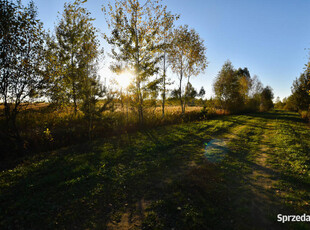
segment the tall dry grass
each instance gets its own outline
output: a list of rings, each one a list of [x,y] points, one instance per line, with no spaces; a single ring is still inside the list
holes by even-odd
[[[138,125],[138,115],[133,108],[119,105],[116,105],[113,112],[109,111],[105,111],[93,121],[93,126],[91,130],[91,136],[89,136],[89,126],[88,122],[84,117],[80,110],[75,117],[73,114],[73,108],[69,107],[55,109],[46,103],[38,103],[29,105],[21,112],[17,118],[17,123],[20,134],[24,142],[24,150],[30,152],[45,151],[59,148],[65,146],[86,141],[90,139],[115,135],[126,132],[134,132],[141,129],[146,129],[164,125],[181,123],[204,119],[212,117],[216,115],[222,115],[227,113],[221,110],[209,109],[198,106],[191,106],[186,108],[186,113],[182,114],[180,106],[166,106],[165,111],[165,117],[162,116],[162,108],[159,106],[146,108],[144,111],[144,123],[142,127]],[[6,140],[1,140],[0,145],[9,155],[12,149],[7,145]],[[4,128],[4,117],[2,116],[0,120],[0,126]]]

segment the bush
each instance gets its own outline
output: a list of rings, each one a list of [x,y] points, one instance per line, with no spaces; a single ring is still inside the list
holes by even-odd
[[[305,119],[306,121],[310,121],[310,111],[300,111],[300,112],[302,119]]]

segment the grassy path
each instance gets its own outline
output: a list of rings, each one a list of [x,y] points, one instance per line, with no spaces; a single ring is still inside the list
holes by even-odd
[[[231,139],[230,146],[233,158],[231,160],[235,165],[239,163],[244,170],[238,175],[241,182],[237,188],[237,197],[234,199],[236,208],[242,210],[237,214],[235,228],[240,229],[281,229],[285,228],[290,229],[309,229],[309,225],[302,223],[293,223],[280,224],[276,222],[276,218],[277,214],[298,214],[309,213],[309,170],[306,169],[309,164],[309,136],[304,135],[304,139],[295,138],[303,134],[309,133],[309,129],[300,121],[298,117],[291,113],[281,113],[258,114],[252,116],[251,122],[236,133],[236,137]],[[230,167],[231,162],[227,162],[226,168]],[[302,144],[304,148],[296,148]],[[300,167],[303,171],[296,172]],[[280,128],[284,123],[285,129]],[[290,166],[285,168],[283,163]],[[294,130],[294,134],[287,131]],[[291,142],[289,146],[287,140]],[[235,181],[232,186],[236,185]]]
[[[297,114],[279,111],[262,114],[240,115],[222,117],[212,120],[164,127],[75,146],[36,156],[13,169],[0,172],[0,229],[7,229],[284,229],[310,229],[306,223],[291,223],[281,224],[276,222],[278,213],[287,214],[310,214],[310,129],[299,118]],[[213,140],[223,140],[219,149],[225,151],[226,155],[223,160],[216,162],[209,162],[205,144]]]

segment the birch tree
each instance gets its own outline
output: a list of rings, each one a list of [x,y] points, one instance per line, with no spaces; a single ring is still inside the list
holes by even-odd
[[[112,47],[112,50],[110,55],[114,61],[110,67],[113,72],[120,73],[127,69],[134,74],[133,84],[131,88],[134,96],[135,105],[138,115],[140,125],[143,124],[144,99],[148,96],[148,86],[154,74],[158,73],[158,64],[162,58],[158,53],[161,47],[159,41],[161,39],[161,26],[163,25],[166,13],[166,6],[161,5],[161,1],[155,1],[149,0],[145,1],[133,0],[116,0],[114,4],[109,3],[103,7],[108,25],[111,30],[111,36],[105,35],[105,38]]]
[[[58,51],[57,49],[59,61],[62,66],[62,73],[53,80],[61,82],[63,90],[59,92],[64,96],[67,95],[68,99],[73,102],[74,114],[77,114],[78,102],[84,98],[82,87],[86,87],[85,80],[94,81],[88,78],[91,70],[94,66],[99,54],[99,44],[96,36],[97,30],[92,24],[93,19],[90,17],[90,13],[85,8],[81,6],[82,2],[80,1],[76,1],[73,3],[65,3],[63,14],[56,27],[56,36]]]
[[[171,65],[172,70],[178,77],[179,82],[179,86],[178,90],[180,103],[183,115],[185,112],[186,102],[186,89],[189,89],[190,81],[190,77],[195,76],[199,74],[204,71],[207,66],[207,62],[205,54],[206,50],[203,40],[200,38],[198,33],[193,29],[189,29],[187,25],[181,26],[174,30],[173,39],[173,44],[169,52],[169,62]],[[182,90],[182,83],[185,77],[187,78],[187,82],[185,90]]]
[[[162,103],[162,117],[166,116],[165,115],[165,106],[166,98],[168,90],[167,89],[167,85],[171,85],[172,84],[171,80],[167,76],[168,64],[169,66],[168,59],[168,54],[169,50],[173,44],[173,33],[174,21],[179,19],[179,15],[175,15],[170,12],[169,12],[165,15],[164,20],[162,26],[162,47],[159,54],[163,56],[162,63],[161,62],[162,65],[160,69],[161,70],[160,75],[160,82],[159,90],[161,91]]]

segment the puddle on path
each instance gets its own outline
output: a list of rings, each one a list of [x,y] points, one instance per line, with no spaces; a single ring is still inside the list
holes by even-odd
[[[222,161],[228,152],[229,150],[227,146],[226,145],[228,141],[228,139],[213,139],[208,142],[204,143],[205,147],[205,152],[204,154],[208,161],[215,163]]]

